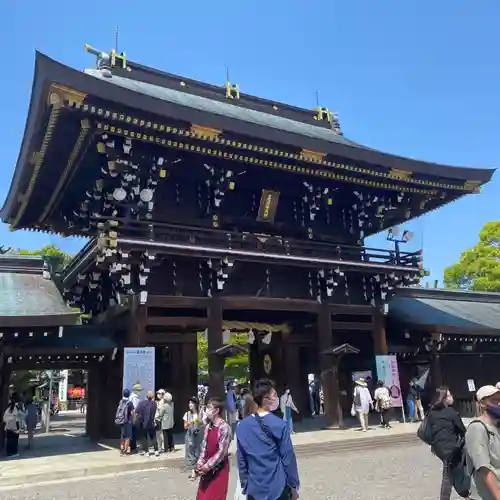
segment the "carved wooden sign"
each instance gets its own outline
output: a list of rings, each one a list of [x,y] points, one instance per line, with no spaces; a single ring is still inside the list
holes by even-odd
[[[267,222],[273,224],[277,209],[280,193],[276,191],[269,190],[263,189],[262,192],[258,214],[257,221],[262,222]]]

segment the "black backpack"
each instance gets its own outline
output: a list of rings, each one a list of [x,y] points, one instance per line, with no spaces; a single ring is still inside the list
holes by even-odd
[[[433,436],[432,429],[431,420],[431,416],[432,412],[430,411],[425,417],[417,430],[417,434],[418,438],[428,445],[432,445]]]
[[[116,411],[115,420],[115,424],[118,425],[122,425],[126,423],[127,423],[128,418],[127,417],[129,401],[124,399],[122,399],[119,404]]]
[[[448,470],[448,474],[454,488],[459,496],[463,498],[469,498],[471,490],[472,478],[474,471],[469,471],[467,464],[467,452],[465,444],[465,440],[462,440],[459,447],[452,452],[447,462]],[[487,434],[489,441],[491,433],[486,426],[481,420],[475,420],[469,424],[469,427],[475,423],[480,423],[484,428]]]

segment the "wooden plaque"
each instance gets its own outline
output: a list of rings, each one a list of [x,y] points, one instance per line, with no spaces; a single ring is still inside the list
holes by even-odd
[[[276,191],[269,190],[263,189],[262,192],[258,214],[257,221],[262,222],[267,222],[273,224],[277,209],[280,193]]]

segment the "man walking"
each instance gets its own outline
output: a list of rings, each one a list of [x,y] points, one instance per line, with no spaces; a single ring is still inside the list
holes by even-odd
[[[253,391],[253,398],[258,408],[255,412],[240,422],[236,430],[237,440],[237,451],[239,475],[243,495],[247,495],[247,500],[298,500],[299,478],[296,458],[291,440],[289,428],[285,422],[271,413],[279,407],[279,399],[276,391],[273,382],[267,379],[262,379],[255,383]]]

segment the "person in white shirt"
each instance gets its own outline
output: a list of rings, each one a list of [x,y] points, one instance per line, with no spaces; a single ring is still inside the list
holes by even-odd
[[[137,451],[137,427],[134,422],[135,418],[135,411],[141,399],[139,395],[143,391],[141,384],[138,383],[133,385],[131,394],[129,399],[132,404],[134,408],[133,420],[132,431],[132,437],[130,441],[130,446],[131,452]]]
[[[374,393],[375,407],[376,411],[380,412],[381,426],[385,428],[391,428],[388,419],[388,413],[391,407],[391,399],[389,389],[385,385],[384,380],[379,380],[377,384],[377,388]]]
[[[368,428],[368,418],[370,409],[373,409],[373,403],[371,395],[367,387],[366,381],[362,378],[360,378],[354,383],[356,384],[353,396],[353,400],[352,415],[357,415],[363,432],[366,432]]]
[[[286,386],[284,394],[280,397],[280,409],[283,416],[283,420],[288,423],[287,424],[292,435],[294,432],[293,424],[292,411],[296,412],[298,414],[299,412],[293,400],[290,389]]]
[[[19,435],[21,424],[25,417],[25,414],[20,410],[19,399],[17,393],[13,393],[8,406],[3,415],[3,424],[5,425],[6,439],[6,455],[10,457],[18,456]]]

